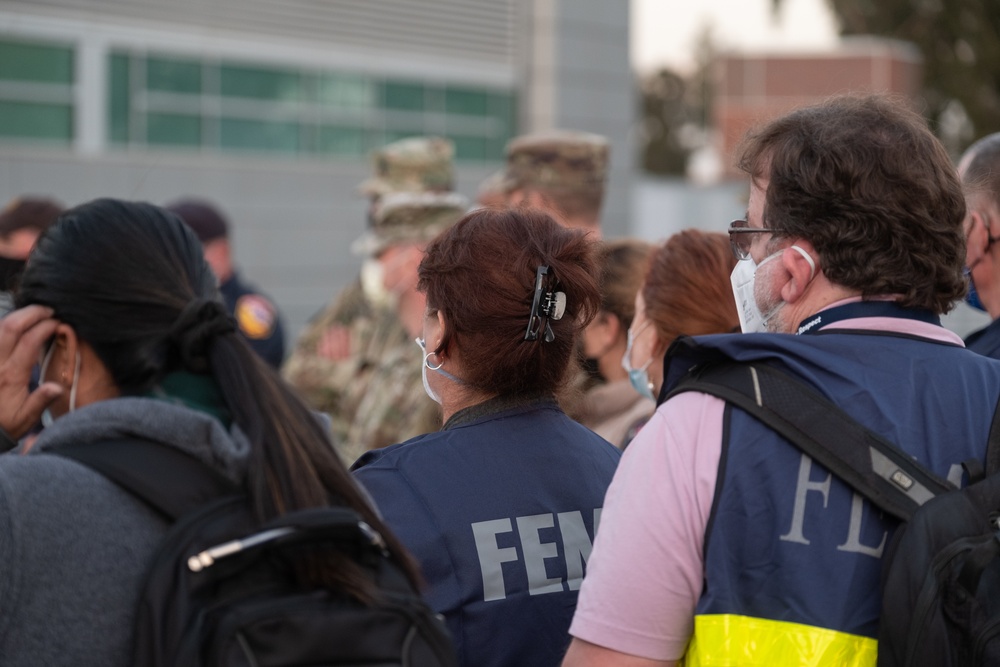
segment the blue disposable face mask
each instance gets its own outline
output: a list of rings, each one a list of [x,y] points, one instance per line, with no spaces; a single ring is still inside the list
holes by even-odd
[[[968,289],[965,298],[965,302],[974,309],[985,312],[986,310],[979,298],[971,274],[971,269],[968,267],[965,267],[962,271],[968,282]]]
[[[431,370],[449,379],[458,384],[466,384],[462,380],[438,366],[429,366],[429,360],[430,356],[434,355],[434,352],[427,352],[424,339],[419,337],[414,340],[424,354],[422,364],[422,381],[423,387],[427,396],[437,403],[441,405],[441,398],[439,394],[432,389],[428,381],[427,370]]]
[[[622,367],[628,374],[631,386],[642,396],[651,400],[656,400],[653,391],[653,385],[649,378],[647,370],[653,360],[651,356],[640,368],[632,368],[631,363],[631,354],[636,333],[630,328],[627,334],[627,347],[622,359]],[[648,320],[638,333],[640,333],[649,325]]]

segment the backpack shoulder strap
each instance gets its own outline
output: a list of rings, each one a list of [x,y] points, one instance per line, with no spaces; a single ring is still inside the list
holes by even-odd
[[[682,379],[666,398],[687,391],[696,391],[713,395],[739,407],[777,432],[836,475],[884,511],[901,520],[908,520],[916,509],[934,496],[954,489],[953,485],[934,474],[886,439],[860,424],[810,386],[784,372],[763,364],[723,361],[694,370]]]
[[[66,445],[46,451],[76,461],[98,472],[173,521],[217,498],[241,493],[236,485],[211,468],[189,455],[172,447],[141,439],[118,439],[91,443]]]

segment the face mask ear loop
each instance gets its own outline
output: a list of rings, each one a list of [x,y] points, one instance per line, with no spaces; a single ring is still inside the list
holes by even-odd
[[[796,245],[792,245],[791,248],[799,252],[806,260],[810,266],[811,271],[809,280],[811,281],[815,276],[816,270],[816,264],[814,260],[805,250],[800,247]]]
[[[81,356],[78,350],[75,359],[75,365],[73,378],[71,386],[69,404],[69,411],[71,412],[75,411],[79,376],[81,365]]]

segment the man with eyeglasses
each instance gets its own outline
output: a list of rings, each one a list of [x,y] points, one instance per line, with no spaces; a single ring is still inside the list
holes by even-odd
[[[1000,359],[1000,280],[1000,260],[995,256],[997,238],[994,234],[1000,234],[1000,133],[995,133],[980,139],[967,149],[959,163],[959,173],[966,191],[967,212],[965,226],[967,241],[967,267],[970,280],[980,303],[994,320],[990,325],[970,335],[965,342],[969,349],[989,357]]]
[[[808,383],[858,421],[893,442],[944,478],[962,482],[961,461],[983,457],[1000,389],[1000,362],[973,354],[938,320],[964,293],[963,192],[948,155],[918,115],[883,97],[842,97],[777,118],[748,136],[738,165],[751,177],[747,218],[732,224],[729,231],[737,264],[732,280],[744,334],[704,337],[672,348],[663,368],[667,392],[691,367],[719,357],[774,366]],[[574,636],[564,666],[642,667],[685,664],[765,665],[820,664],[875,666],[878,646],[880,558],[895,524],[799,449],[735,406],[705,394],[688,391],[666,400],[625,452],[608,493],[570,634]]]

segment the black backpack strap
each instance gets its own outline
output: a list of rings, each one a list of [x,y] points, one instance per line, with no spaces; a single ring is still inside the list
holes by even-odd
[[[936,495],[954,489],[953,485],[934,474],[887,440],[860,424],[810,386],[786,373],[766,365],[727,361],[696,369],[681,380],[666,398],[685,391],[696,391],[713,395],[739,407],[777,432],[851,486],[885,512],[906,521],[919,506]]]
[[[177,449],[150,441],[137,439],[122,439],[60,446],[45,451],[74,460],[96,471],[174,521],[191,511],[217,498],[241,493],[236,485],[205,464]]]
[[[993,416],[988,443],[985,466],[985,474],[988,476],[1000,471],[1000,402],[999,400]]]

